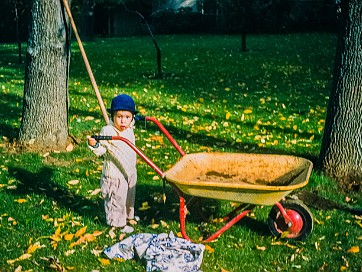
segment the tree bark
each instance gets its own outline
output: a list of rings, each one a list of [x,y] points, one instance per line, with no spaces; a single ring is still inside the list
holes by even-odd
[[[358,0],[341,0],[340,27],[336,56],[333,87],[331,93],[328,108],[324,133],[319,162],[322,170],[329,176],[335,178],[343,183],[347,183],[347,188],[361,190],[362,172],[362,52],[361,48],[362,32],[362,1]]]
[[[33,0],[32,9],[31,27],[27,47],[22,120],[19,135],[19,144],[30,145],[36,150],[51,149],[63,149],[66,144],[68,136],[68,93],[69,49],[69,29],[66,24],[64,11],[59,0]]]

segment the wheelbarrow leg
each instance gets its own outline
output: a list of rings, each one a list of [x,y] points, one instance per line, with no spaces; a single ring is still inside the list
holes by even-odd
[[[243,211],[237,215],[217,231],[206,239],[202,241],[201,242],[205,243],[210,242],[217,238],[223,233],[245,216],[252,210],[250,209]],[[181,233],[184,239],[191,241],[186,232],[186,222],[187,208],[185,204],[185,200],[181,192],[177,192],[179,193],[180,205],[180,223]]]

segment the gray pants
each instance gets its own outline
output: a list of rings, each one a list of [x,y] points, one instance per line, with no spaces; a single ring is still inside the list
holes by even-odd
[[[122,227],[126,225],[128,219],[134,219],[134,208],[136,189],[136,184],[137,174],[133,174],[128,177],[128,182],[122,175],[117,179],[103,178],[101,181],[101,188],[104,200],[104,204],[106,215],[107,225],[117,227]]]

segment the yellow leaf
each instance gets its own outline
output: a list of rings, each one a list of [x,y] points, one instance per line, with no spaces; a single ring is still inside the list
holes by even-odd
[[[59,226],[55,232],[55,235],[58,236],[60,235],[61,231],[60,227]]]
[[[152,224],[151,227],[153,229],[155,229],[159,227],[159,224]]]
[[[266,247],[264,246],[260,246],[256,245],[256,247],[258,250],[265,251],[266,249]]]
[[[110,265],[110,260],[102,258],[98,258],[99,262],[103,265],[105,266]]]
[[[83,227],[76,232],[75,237],[80,237],[86,232],[87,226],[85,226]]]
[[[51,245],[54,250],[56,250],[57,246],[57,242],[53,241],[51,241]]]
[[[16,202],[20,203],[19,204],[27,202],[27,200],[25,199],[18,199],[14,201]]]
[[[70,248],[74,248],[72,247],[79,245],[85,241],[84,236],[80,237],[77,241],[70,244]]]
[[[150,209],[150,205],[149,207],[148,202],[143,202],[142,205],[143,206],[139,208],[139,210],[144,211]]]
[[[89,233],[87,233],[83,236],[85,240],[85,241],[90,242],[97,240],[96,239],[96,237]]]
[[[226,114],[226,118],[225,116],[226,120],[229,120],[230,116],[231,118],[231,114],[232,113],[228,112]]]
[[[93,236],[96,236],[94,237],[99,236],[104,233],[101,231],[96,230],[93,232]]]
[[[37,249],[45,247],[44,245],[40,245],[40,242],[36,242],[35,244],[30,245],[26,251],[26,253],[31,254],[37,250]]]
[[[12,264],[13,264],[18,260],[14,259],[12,260],[7,260],[7,263],[11,265]]]
[[[230,91],[231,90],[228,86],[227,88],[226,86],[225,91]]]
[[[213,253],[214,251],[214,249],[210,247],[210,246],[206,244],[205,247],[205,251],[206,249],[209,253]]]
[[[26,253],[22,255],[16,260],[22,260],[29,259],[32,255],[28,253]]]
[[[353,253],[358,253],[359,251],[359,246],[353,246],[346,252]]]
[[[252,109],[245,109],[244,112],[244,114],[248,114],[252,113]]]
[[[73,239],[74,235],[75,234],[67,234],[65,235],[64,236],[64,240],[69,241]]]

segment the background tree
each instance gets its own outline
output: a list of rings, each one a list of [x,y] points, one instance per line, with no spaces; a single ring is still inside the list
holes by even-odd
[[[82,9],[82,13],[81,18],[82,16],[81,25],[81,35],[83,40],[92,40],[94,37],[94,15],[95,1],[93,0],[83,0]]]
[[[67,93],[70,49],[70,45],[69,28],[66,27],[66,16],[60,0],[32,0],[31,13],[30,33],[27,46],[22,120],[19,135],[19,143],[25,145],[31,144],[32,147],[39,150],[44,149],[61,149],[66,146],[68,137],[68,91]]]
[[[340,26],[338,44],[336,55],[333,88],[331,92],[327,114],[324,134],[320,156],[320,161],[321,169],[328,175],[340,181],[342,186],[347,186],[347,189],[361,190],[362,178],[362,52],[361,48],[362,32],[362,1],[358,0],[342,0],[340,4],[340,12],[339,16]]]

